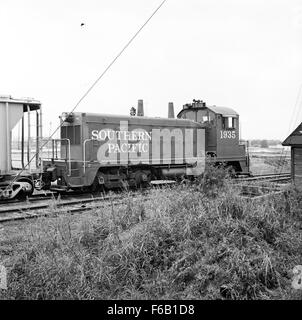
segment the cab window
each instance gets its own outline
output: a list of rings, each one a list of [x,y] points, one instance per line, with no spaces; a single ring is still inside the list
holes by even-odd
[[[207,124],[215,125],[215,114],[212,112],[208,110],[198,110],[197,115],[197,122],[203,123],[204,124],[209,123]]]
[[[186,111],[188,112],[184,112],[181,117],[184,119],[188,119],[191,120],[196,121],[196,112],[192,111]]]
[[[235,129],[236,127],[236,118],[234,117],[223,117],[222,124],[223,129]]]

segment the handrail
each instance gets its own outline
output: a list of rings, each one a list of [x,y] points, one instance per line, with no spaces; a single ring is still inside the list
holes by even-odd
[[[66,148],[66,160],[68,163],[68,172],[67,176],[71,176],[71,144],[70,139],[66,138],[61,138],[63,139],[51,139],[52,145],[51,143],[52,153],[52,158],[50,159],[55,159],[54,156],[55,147],[57,150],[57,142],[60,141],[67,141],[68,145],[68,152]],[[68,154],[68,156],[67,157],[67,152]]]
[[[68,142],[68,158],[69,174],[68,172],[67,176],[71,176],[71,146],[70,139],[66,138],[61,138],[63,139],[56,139],[57,141],[61,140],[62,141],[64,140]],[[67,159],[67,149],[66,151],[66,161]]]
[[[86,171],[86,142],[91,141],[96,139],[85,139],[83,143],[83,171],[84,175]]]

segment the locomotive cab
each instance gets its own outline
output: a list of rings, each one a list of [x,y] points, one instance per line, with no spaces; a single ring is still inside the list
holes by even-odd
[[[184,105],[182,110],[179,113],[177,117],[183,119],[189,119],[202,124],[205,129],[205,142],[206,154],[210,161],[217,163],[224,163],[228,166],[231,166],[237,174],[249,174],[249,161],[245,144],[241,144],[239,136],[239,116],[237,112],[230,108],[214,106],[207,106],[205,102],[198,100],[193,100],[193,103]]]

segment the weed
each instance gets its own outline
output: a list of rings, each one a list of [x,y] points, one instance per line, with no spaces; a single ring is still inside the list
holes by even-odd
[[[90,214],[69,216],[54,214],[52,218],[42,218],[16,226],[6,226],[7,234],[12,239],[0,240],[0,254],[7,256],[8,278],[8,291],[1,291],[1,298],[6,299],[291,299],[302,299],[300,295],[291,288],[292,270],[294,266],[302,263],[301,207],[302,201],[301,194],[294,189],[285,194],[264,198],[261,203],[240,198],[238,190],[229,183],[227,176],[219,167],[217,172],[212,171],[196,183],[191,185],[183,185],[157,190],[151,190],[147,200],[142,196],[137,199],[132,198],[126,191],[125,195],[126,203],[118,206],[111,204],[103,208],[99,208]],[[16,236],[12,236],[8,232],[14,228]]]

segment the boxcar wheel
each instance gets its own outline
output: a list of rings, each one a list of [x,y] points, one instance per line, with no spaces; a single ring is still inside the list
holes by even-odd
[[[16,195],[16,199],[23,201],[26,200],[27,197],[29,197],[33,194],[34,190],[34,185],[32,181],[27,179],[19,179],[21,180],[17,180],[17,182],[25,182],[31,185],[31,190],[23,191],[25,190],[20,190],[20,192]]]

